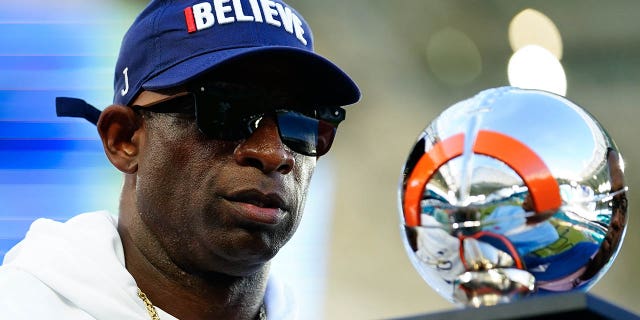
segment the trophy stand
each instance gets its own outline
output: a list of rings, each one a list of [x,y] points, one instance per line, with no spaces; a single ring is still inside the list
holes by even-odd
[[[535,297],[521,300],[516,302],[476,308],[467,308],[430,314],[417,315],[395,319],[402,320],[524,320],[535,320],[539,319],[552,320],[576,319],[587,320],[640,320],[640,317],[626,310],[589,293],[581,292],[568,292],[566,293]]]

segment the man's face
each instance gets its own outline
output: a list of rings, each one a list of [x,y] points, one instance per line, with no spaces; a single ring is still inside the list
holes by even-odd
[[[142,220],[156,238],[148,241],[158,241],[172,261],[188,272],[204,273],[219,272],[235,275],[245,275],[257,270],[272,258],[294,233],[301,218],[307,190],[317,158],[297,154],[283,145],[278,135],[278,129],[272,118],[264,118],[256,131],[244,140],[234,141],[213,140],[203,135],[198,129],[194,117],[184,115],[143,113],[144,141],[141,145],[138,163],[136,192],[137,208]],[[143,93],[134,104],[147,104],[160,97]]]

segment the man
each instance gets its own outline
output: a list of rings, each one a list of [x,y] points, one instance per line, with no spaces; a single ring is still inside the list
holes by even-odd
[[[152,1],[131,26],[124,39],[116,67],[114,104],[99,112],[79,99],[58,98],[58,111],[63,115],[83,116],[96,123],[109,161],[125,175],[117,222],[106,212],[85,213],[62,223],[39,219],[33,224],[24,240],[8,253],[0,270],[0,314],[7,319],[285,319],[297,315],[286,290],[269,274],[269,261],[294,233],[302,214],[307,188],[317,159],[329,150],[338,123],[345,117],[342,107],[356,102],[361,96],[355,83],[334,64],[312,52],[311,31],[301,15],[279,0],[173,1]]]

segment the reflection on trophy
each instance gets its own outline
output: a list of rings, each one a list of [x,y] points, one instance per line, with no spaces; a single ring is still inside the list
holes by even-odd
[[[427,283],[446,299],[459,304],[478,307],[516,301],[524,297],[574,291],[586,291],[596,283],[608,269],[617,255],[626,229],[627,211],[626,187],[624,181],[624,162],[614,142],[594,118],[577,105],[563,97],[543,91],[503,87],[484,91],[447,109],[422,132],[405,164],[399,194],[405,246],[412,263]]]

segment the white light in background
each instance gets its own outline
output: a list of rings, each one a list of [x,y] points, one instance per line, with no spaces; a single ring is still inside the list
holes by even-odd
[[[564,96],[566,95],[567,85],[566,76],[563,68],[561,64],[551,52],[537,45],[528,45],[518,50],[510,59],[508,65],[508,76],[509,82],[512,86],[527,89],[537,89],[552,92]]]
[[[509,26],[509,40],[514,53],[510,59],[508,66],[508,75],[509,83],[515,87],[544,90],[565,96],[567,89],[566,74],[560,61],[563,51],[561,35],[552,20],[542,13],[532,9],[525,9],[516,15],[512,20]]]
[[[528,8],[522,11],[515,16],[510,23],[509,28],[509,41],[513,51],[516,52],[520,49],[528,45],[538,45],[548,50],[556,56],[558,60],[562,59],[563,47],[560,32],[551,19],[542,13],[533,9]]]

